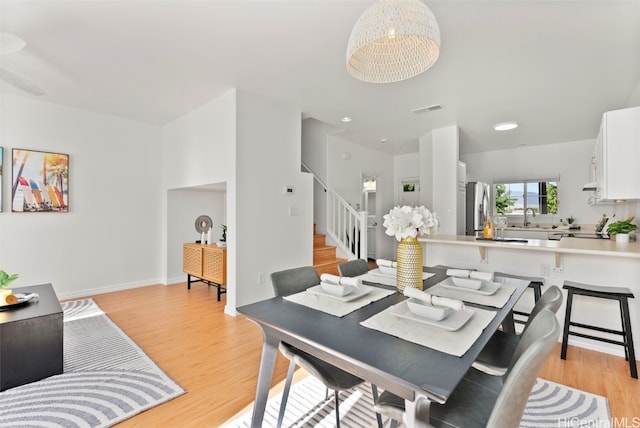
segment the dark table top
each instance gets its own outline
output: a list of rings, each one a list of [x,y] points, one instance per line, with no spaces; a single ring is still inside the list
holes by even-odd
[[[503,309],[483,308],[495,310],[497,314],[472,347],[461,357],[452,356],[360,325],[362,321],[407,298],[397,293],[373,303],[340,318],[277,297],[240,307],[238,311],[260,325],[264,332],[301,349],[394,393],[406,399],[414,400],[416,391],[426,395],[433,401],[445,402],[494,332],[498,328],[529,284],[524,281],[512,280],[517,288]],[[425,268],[425,270],[437,274],[423,282],[425,290],[446,278],[446,268]]]
[[[12,308],[6,308],[0,312],[0,324],[15,322],[27,319],[55,314],[62,313],[62,308],[51,284],[43,284],[41,285],[19,287],[10,287],[13,293],[36,293],[40,296],[37,300],[33,300]]]

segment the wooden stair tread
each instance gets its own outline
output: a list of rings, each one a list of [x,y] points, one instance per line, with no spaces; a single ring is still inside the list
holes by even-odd
[[[320,276],[323,273],[328,273],[338,275],[338,265],[347,261],[347,259],[336,257],[336,247],[332,246],[326,245],[326,235],[317,233],[315,229],[316,225],[314,223],[313,244],[313,265]]]

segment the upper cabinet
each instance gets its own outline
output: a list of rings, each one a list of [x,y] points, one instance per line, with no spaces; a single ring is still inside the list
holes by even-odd
[[[595,149],[595,176],[597,185],[595,197],[595,201],[603,201],[640,199],[640,107],[624,109],[606,112],[603,117]]]

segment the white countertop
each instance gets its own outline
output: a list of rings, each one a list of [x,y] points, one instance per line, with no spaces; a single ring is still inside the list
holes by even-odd
[[[549,252],[571,254],[600,255],[616,257],[621,257],[640,258],[640,244],[638,241],[625,244],[618,244],[614,240],[604,239],[589,239],[564,237],[560,240],[549,240],[527,239],[528,242],[505,242],[486,240],[476,240],[474,236],[458,235],[436,235],[431,237],[422,237],[417,240],[426,244],[432,243],[462,245],[490,248],[507,248],[515,250],[544,251]]]

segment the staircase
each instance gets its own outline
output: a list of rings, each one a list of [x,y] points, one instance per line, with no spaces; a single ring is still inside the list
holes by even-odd
[[[313,265],[318,273],[318,275],[322,275],[324,273],[339,275],[337,266],[347,261],[347,259],[341,258],[336,258],[336,246],[326,246],[326,235],[316,233],[316,226],[314,223],[313,256]]]

